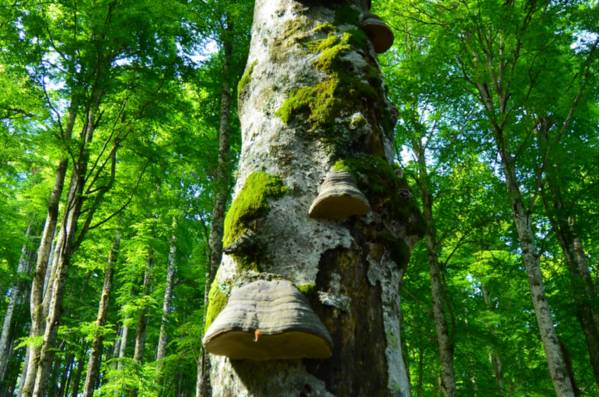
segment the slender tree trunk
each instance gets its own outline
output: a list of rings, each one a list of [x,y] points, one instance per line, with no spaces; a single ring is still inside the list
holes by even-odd
[[[448,329],[448,322],[446,318],[445,309],[447,307],[445,286],[443,280],[443,274],[439,262],[439,250],[433,216],[433,197],[429,187],[429,178],[426,164],[425,151],[419,139],[413,141],[413,145],[419,167],[418,186],[420,190],[423,206],[423,216],[426,224],[425,241],[427,250],[431,283],[433,310],[441,368],[441,384],[442,392],[445,397],[453,397],[456,392],[453,358],[453,342]]]
[[[121,330],[120,347],[119,345],[118,358],[122,360],[125,356],[128,338],[128,331],[129,327],[124,323]],[[118,364],[118,370],[120,370],[122,366],[120,361]]]
[[[566,211],[559,182],[554,174],[550,169],[547,173],[546,182],[548,186],[547,191],[542,192],[544,206],[556,235],[564,256],[570,276],[572,293],[575,301],[575,313],[585,336],[590,364],[595,376],[596,383],[598,383],[599,342],[598,337],[598,321],[597,294],[587,266],[587,259],[579,238],[575,230],[573,218],[565,214]]]
[[[81,353],[77,358],[77,367],[73,383],[73,386],[71,390],[71,397],[79,397],[79,392],[82,374],[84,369],[85,363],[85,353]]]
[[[49,256],[58,218],[59,205],[60,197],[62,193],[68,164],[68,160],[65,158],[60,161],[57,167],[54,186],[48,204],[48,210],[46,220],[37,254],[36,265],[31,287],[30,304],[31,322],[30,337],[40,338],[43,333],[43,296],[44,280],[48,263]],[[28,397],[32,395],[34,386],[38,363],[40,359],[40,346],[31,344],[29,348],[26,376],[21,391],[21,396]],[[74,115],[71,112],[69,120],[71,131],[75,119]]]
[[[12,351],[10,347],[14,338],[14,328],[13,319],[15,312],[23,302],[28,292],[28,283],[25,281],[30,274],[35,252],[30,249],[31,240],[36,228],[31,222],[26,229],[26,240],[22,247],[17,268],[17,278],[10,290],[10,296],[8,305],[4,315],[4,318],[0,335],[0,389],[4,384],[5,377],[9,362],[12,356]]]
[[[173,219],[173,228],[167,264],[167,271],[165,289],[163,300],[161,323],[159,335],[159,339],[157,348],[156,359],[158,361],[162,360],[166,355],[167,335],[167,326],[170,310],[171,312],[171,304],[173,292],[173,286],[176,264],[176,237],[175,233],[177,224],[175,219]]]
[[[230,191],[229,170],[230,172],[229,161],[231,120],[232,90],[230,82],[231,66],[233,51],[233,23],[230,18],[226,17],[227,25],[222,35],[223,51],[223,61],[219,129],[219,144],[218,159],[215,182],[216,189],[213,206],[211,229],[209,238],[210,254],[209,270],[205,281],[204,304],[205,309],[207,304],[209,288],[214,278],[222,257],[222,249],[223,225],[225,214],[225,208]],[[196,388],[195,397],[207,396],[211,395],[210,378],[210,362],[207,358],[207,354],[203,348],[198,358]]]
[[[331,2],[327,1],[257,0],[255,10],[249,59],[240,89],[239,109],[243,138],[235,202],[246,190],[261,186],[242,187],[264,172],[287,187],[283,195],[264,202],[266,209],[245,225],[254,232],[254,242],[259,245],[258,278],[275,274],[296,284],[315,287],[309,303],[331,334],[333,341],[333,356],[325,360],[264,361],[258,364],[249,360],[230,360],[222,356],[210,355],[212,396],[285,396],[289,395],[352,396],[410,396],[410,387],[403,359],[400,329],[400,283],[412,245],[420,233],[413,222],[419,215],[413,202],[390,196],[399,190],[384,192],[373,187],[367,173],[368,164],[377,163],[374,173],[394,186],[402,181],[390,164],[393,157],[390,117],[385,114],[389,108],[381,82],[373,48],[360,31],[360,14],[367,11],[367,1]],[[316,196],[322,179],[337,160],[357,160],[354,170],[359,188],[370,198],[371,214],[338,222],[308,217],[307,212]],[[214,281],[219,289],[249,271],[236,255],[224,255]],[[369,71],[372,79],[367,90],[362,81]],[[402,253],[392,251],[399,246],[405,248]],[[405,208],[404,216],[393,209]]]
[[[142,363],[143,361],[145,340],[146,336],[147,323],[146,308],[142,307],[138,315],[133,358],[136,363]],[[150,274],[153,264],[154,258],[152,249],[149,249],[149,251],[147,259],[143,278],[142,295],[149,294],[150,282],[151,279]]]
[[[67,386],[71,371],[74,360],[74,355],[70,352],[66,357],[64,366],[61,372],[61,376],[60,383],[58,388],[57,397],[65,397],[67,392]],[[57,361],[57,365],[59,369],[61,368],[60,361]]]
[[[527,269],[529,283],[535,312],[540,334],[543,344],[549,370],[556,394],[561,397],[570,397],[575,395],[569,378],[557,335],[555,330],[550,307],[546,297],[536,245],[535,235],[533,231],[529,214],[525,207],[521,190],[519,186],[513,160],[507,150],[504,132],[499,126],[494,126],[494,134],[496,145],[500,155],[506,179],[506,183],[513,210],[513,215],[522,252],[523,260]]]
[[[492,350],[490,353],[490,362],[492,366],[494,373],[495,377],[496,385],[498,389],[498,396],[505,396],[502,363],[500,356],[492,346]],[[488,289],[486,285],[483,282],[481,285],[481,289],[484,302],[488,309],[489,310],[493,311],[492,303],[491,302]],[[495,338],[496,334],[495,328],[490,330],[491,335]]]
[[[104,326],[109,303],[113,274],[118,259],[118,255],[120,244],[120,236],[118,231],[112,245],[104,271],[104,279],[102,291],[99,303],[95,326],[96,330],[92,342],[92,346],[89,358],[83,392],[84,397],[93,397],[95,383],[98,373],[103,346],[103,337],[100,328]]]

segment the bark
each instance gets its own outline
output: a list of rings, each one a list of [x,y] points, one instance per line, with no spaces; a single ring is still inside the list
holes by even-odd
[[[108,309],[114,269],[118,259],[118,255],[120,244],[120,236],[118,231],[112,245],[104,271],[104,280],[95,324],[96,330],[92,341],[91,350],[88,362],[83,394],[86,397],[92,397],[96,380],[100,366],[100,358],[102,354],[103,346],[103,334],[101,330],[105,323]]]
[[[243,136],[236,199],[250,174],[263,172],[278,178],[289,190],[280,197],[268,201],[268,208],[256,220],[255,237],[260,253],[257,277],[275,274],[291,281],[296,285],[313,285],[316,291],[310,297],[311,306],[326,326],[334,341],[333,356],[326,360],[265,361],[258,365],[250,361],[232,361],[220,356],[210,356],[212,396],[285,396],[289,395],[354,396],[409,396],[410,387],[402,353],[400,325],[400,284],[410,249],[420,233],[412,228],[411,222],[418,214],[404,202],[407,213],[404,218],[393,211],[394,206],[385,193],[371,191],[367,176],[358,182],[369,196],[372,212],[364,217],[354,217],[342,222],[308,218],[307,212],[317,193],[321,180],[338,159],[368,158],[395,173],[389,164],[392,160],[391,131],[383,127],[391,119],[384,114],[391,105],[385,99],[380,79],[370,81],[371,90],[362,98],[358,93],[365,68],[379,74],[375,54],[369,42],[358,41],[318,54],[312,52],[329,33],[336,36],[327,43],[348,40],[343,30],[352,27],[359,29],[359,18],[334,26],[335,12],[353,14],[367,11],[366,1],[339,2],[280,0],[257,0],[255,8],[249,59],[240,89],[239,110]],[[214,283],[225,285],[253,273],[237,259],[228,254],[223,257]],[[295,106],[291,103],[301,87],[314,93],[316,103]],[[319,84],[325,86],[334,85],[335,104],[320,101]],[[327,54],[335,57],[331,64],[341,63],[351,76],[336,81],[343,70],[328,70]],[[407,247],[404,257],[393,255],[392,249],[400,244]],[[325,106],[323,119],[312,113]],[[325,132],[334,130],[337,139],[328,139]],[[293,110],[286,117],[285,108]]]
[[[538,326],[546,357],[550,374],[557,396],[575,396],[574,392],[567,370],[554,325],[551,310],[545,292],[536,245],[536,240],[529,214],[524,204],[523,195],[519,186],[513,159],[508,152],[505,139],[504,132],[498,125],[494,125],[494,134],[496,145],[500,155],[506,180],[507,189],[513,210],[513,216],[522,252],[522,257],[528,273],[528,279]]]
[[[175,233],[176,225],[176,220],[173,218],[173,230],[170,245],[167,267],[167,271],[162,311],[161,323],[159,335],[159,339],[157,348],[156,359],[158,361],[162,360],[166,355],[167,335],[167,327],[171,306],[173,291],[173,287],[176,263],[176,237]]]
[[[233,50],[233,21],[227,15],[226,20],[227,25],[222,35],[223,51],[223,61],[219,129],[219,144],[218,159],[215,180],[216,191],[213,206],[211,228],[209,237],[210,257],[209,270],[205,281],[204,302],[204,307],[207,307],[208,292],[222,258],[222,251],[223,225],[225,214],[225,208],[230,189],[229,173],[230,169],[229,164],[232,94],[230,79]],[[202,349],[198,358],[197,366],[196,397],[207,396],[211,394],[210,381],[210,362],[207,358],[206,352]]]
[[[439,246],[433,216],[433,196],[429,188],[429,180],[425,156],[425,151],[420,141],[414,140],[413,146],[417,155],[417,160],[419,168],[418,185],[421,194],[423,206],[423,215],[426,225],[425,240],[427,251],[431,284],[433,311],[441,368],[441,387],[444,397],[453,397],[456,393],[456,386],[453,361],[454,346],[449,332],[445,309],[447,307],[445,286],[443,280],[443,273],[439,261]]]
[[[13,318],[18,307],[22,305],[26,297],[29,290],[26,280],[30,274],[35,252],[30,249],[31,238],[36,229],[33,223],[30,223],[26,231],[26,240],[22,247],[17,268],[17,279],[10,289],[10,296],[8,305],[4,314],[4,318],[0,335],[0,388],[4,383],[5,377],[9,362],[12,356],[11,344],[15,337],[13,329],[15,328]]]

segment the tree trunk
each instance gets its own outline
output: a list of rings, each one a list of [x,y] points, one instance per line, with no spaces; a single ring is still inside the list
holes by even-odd
[[[540,268],[539,257],[536,247],[536,241],[529,215],[525,207],[521,190],[519,186],[513,161],[507,150],[504,133],[500,128],[494,125],[494,135],[496,143],[502,162],[508,192],[513,209],[513,215],[522,252],[523,260],[527,269],[529,283],[535,312],[540,334],[543,344],[549,370],[556,394],[561,397],[570,397],[575,395],[569,378],[557,335],[555,329],[549,304],[545,295],[543,280]]]
[[[498,389],[498,395],[502,397],[505,395],[504,388],[504,383],[502,366],[502,362],[500,356],[492,346],[492,350],[490,353],[490,362],[492,366],[494,373],[495,377],[496,385]],[[487,286],[483,283],[481,283],[481,287],[482,295],[484,302],[488,310],[492,311],[493,307],[490,300],[489,293]],[[496,333],[495,329],[491,329],[490,332],[493,337],[496,338]]]
[[[147,325],[146,307],[142,307],[138,315],[133,358],[135,362],[140,364],[143,362],[144,354],[144,349]],[[143,284],[141,294],[145,295],[149,293],[150,279],[150,274],[154,258],[152,249],[149,249],[149,251],[146,263],[143,279]]]
[[[93,397],[95,383],[98,373],[103,346],[103,334],[101,330],[105,323],[109,302],[112,285],[113,272],[117,262],[120,243],[120,237],[119,232],[117,232],[112,245],[104,271],[104,279],[102,291],[99,303],[95,326],[96,328],[89,357],[83,393],[84,397]]]
[[[598,337],[598,311],[596,303],[597,299],[597,294],[587,266],[587,259],[579,238],[575,230],[574,221],[566,212],[561,190],[560,183],[553,170],[546,170],[546,181],[547,187],[542,193],[544,206],[565,258],[570,277],[572,293],[575,303],[575,313],[585,336],[590,364],[595,376],[596,383],[598,383],[599,342]]]
[[[43,298],[44,280],[47,268],[50,251],[55,232],[58,217],[60,197],[62,193],[69,159],[65,158],[60,161],[57,167],[54,186],[48,202],[48,210],[46,220],[37,254],[36,265],[31,287],[30,304],[31,322],[30,337],[40,338],[43,333]],[[26,375],[23,386],[20,392],[22,397],[30,397],[33,391],[37,369],[40,358],[40,346],[32,344],[29,347]],[[70,113],[69,122],[70,129],[72,130],[75,117],[74,114]]]
[[[167,271],[165,289],[163,300],[161,323],[159,335],[159,339],[157,348],[156,359],[158,361],[162,360],[166,355],[167,335],[167,326],[170,310],[171,312],[171,305],[173,290],[173,286],[176,262],[176,235],[175,235],[177,223],[174,217],[173,222],[173,230],[170,245],[167,267]]]
[[[423,215],[426,226],[426,230],[424,238],[427,248],[431,285],[433,310],[441,368],[441,384],[442,392],[445,397],[455,397],[456,389],[453,361],[453,342],[448,329],[448,322],[446,318],[445,309],[447,307],[445,286],[443,280],[443,274],[439,262],[439,250],[433,216],[433,197],[429,187],[429,178],[427,170],[424,148],[419,140],[414,140],[413,145],[419,167],[418,186],[420,190],[423,204]]]
[[[399,196],[403,181],[391,164],[393,156],[390,105],[385,98],[374,51],[359,26],[361,12],[367,12],[367,1],[338,2],[281,0],[257,0],[255,9],[249,60],[239,88],[239,110],[243,137],[236,197],[225,222],[224,241],[247,236],[254,249],[224,255],[214,281],[216,291],[226,291],[228,285],[245,282],[247,276],[269,281],[273,275],[286,279],[307,292],[312,308],[323,322],[333,339],[333,355],[330,359],[263,361],[258,365],[250,360],[230,360],[222,356],[210,355],[212,396],[221,396],[355,395],[410,396],[410,387],[403,359],[400,329],[400,283],[410,251],[421,230],[415,203]],[[340,221],[309,218],[307,212],[317,195],[322,178],[338,160],[346,160],[358,186],[368,198],[372,210],[368,215]],[[262,192],[261,178],[285,186],[276,196],[257,203],[262,209],[257,213],[241,213],[248,192]],[[219,302],[210,295],[209,314]],[[378,190],[375,179],[391,188]],[[362,78],[370,82],[367,88]]]
[[[221,37],[223,48],[223,61],[219,129],[219,144],[218,159],[215,180],[215,193],[210,234],[209,238],[210,254],[209,270],[205,281],[204,302],[204,308],[207,307],[209,288],[214,279],[218,267],[222,258],[222,249],[223,225],[227,200],[230,190],[229,166],[230,136],[231,124],[230,119],[231,113],[232,91],[230,83],[231,66],[233,51],[233,23],[228,15],[226,21],[227,25]],[[207,358],[206,350],[202,349],[198,358],[195,397],[207,396],[211,395],[210,378],[210,362]]]
[[[75,375],[71,392],[71,396],[74,397],[79,397],[79,391],[81,379],[81,375],[82,375],[85,363],[84,359],[85,355],[86,354],[82,353],[81,354],[77,359],[77,369]]]
[[[66,358],[64,367],[61,372],[61,376],[60,383],[58,387],[57,396],[60,397],[65,397],[67,392],[67,387],[70,376],[71,370],[74,360],[74,356],[72,353],[68,353]],[[60,370],[61,364],[60,366],[60,361],[57,361],[57,365]]]
[[[10,290],[10,296],[8,305],[4,315],[4,318],[0,335],[0,389],[4,384],[5,377],[9,362],[12,356],[12,351],[10,347],[14,338],[14,330],[13,317],[17,308],[22,305],[27,295],[29,286],[26,281],[31,271],[32,264],[35,259],[35,252],[30,248],[32,236],[37,232],[33,231],[37,228],[31,222],[26,229],[26,240],[22,247],[17,268],[17,278]]]

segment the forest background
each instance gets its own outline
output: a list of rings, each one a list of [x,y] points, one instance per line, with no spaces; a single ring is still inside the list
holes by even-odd
[[[114,393],[145,396],[198,396],[206,286],[220,260],[222,224],[235,176],[241,138],[236,113],[236,95],[243,87],[253,5],[251,1],[100,0],[54,1],[0,0],[0,321],[0,396],[39,394],[56,397]],[[598,5],[596,1],[396,0],[374,2],[373,11],[384,18],[395,33],[395,47],[379,58],[389,97],[397,107],[396,157],[410,183],[427,225],[424,240],[415,247],[402,285],[403,343],[414,395],[548,396],[554,393],[538,322],[546,314],[557,336],[571,384],[578,395],[598,395]],[[532,270],[537,262],[550,311],[541,314],[532,303]],[[529,226],[532,235],[524,236],[519,222]]]

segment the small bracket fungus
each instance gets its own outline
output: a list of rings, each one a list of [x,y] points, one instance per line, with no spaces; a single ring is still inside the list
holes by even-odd
[[[382,53],[388,50],[392,46],[394,39],[393,33],[381,18],[373,14],[367,13],[361,23],[362,28],[364,29],[373,45],[375,52]]]
[[[322,218],[336,220],[344,219],[354,215],[362,216],[366,214],[370,209],[368,200],[362,192],[357,188],[352,174],[344,170],[335,170],[335,168],[328,172],[324,181],[319,190],[319,194],[312,204],[309,210],[309,216],[313,218]]]
[[[328,331],[311,308],[305,297],[288,280],[258,280],[232,290],[228,303],[208,329],[203,339],[203,345],[209,353],[226,356],[232,359],[264,360],[314,358],[312,359],[323,359],[331,356],[333,343]]]

